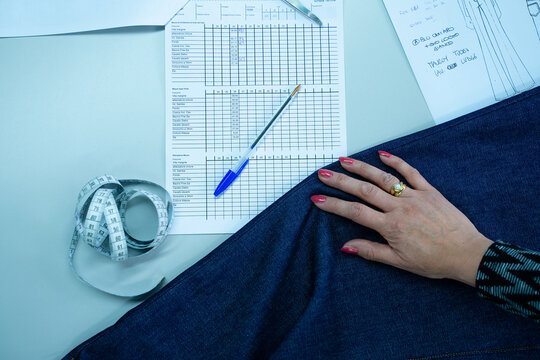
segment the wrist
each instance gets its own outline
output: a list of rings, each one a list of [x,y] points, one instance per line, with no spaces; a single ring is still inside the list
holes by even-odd
[[[479,266],[487,249],[494,243],[493,241],[480,234],[469,241],[462,247],[461,255],[456,260],[454,275],[450,278],[464,283],[473,287],[476,285],[476,278]]]

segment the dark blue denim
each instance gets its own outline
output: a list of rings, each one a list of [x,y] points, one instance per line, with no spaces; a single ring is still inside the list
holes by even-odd
[[[537,323],[506,312],[477,296],[475,289],[451,280],[431,280],[388,266],[341,253],[342,244],[353,237],[384,241],[377,233],[345,219],[319,210],[309,201],[312,194],[326,194],[352,199],[348,194],[323,186],[314,174],[286,194],[215,250],[143,303],[130,311],[115,324],[72,350],[65,358],[88,359],[403,359],[411,358],[494,359],[540,359],[540,328]],[[353,157],[381,167],[376,150],[382,149],[400,156],[415,167],[454,204],[466,214],[483,234],[493,239],[499,239],[540,251],[540,214],[538,184],[540,177],[540,87],[529,92],[452,121],[353,155]],[[337,162],[328,169],[343,171]]]

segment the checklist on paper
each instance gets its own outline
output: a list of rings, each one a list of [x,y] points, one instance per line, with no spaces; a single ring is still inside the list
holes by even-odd
[[[342,1],[306,1],[306,5],[325,23],[322,27],[315,25],[292,8],[277,0],[250,1],[226,0],[191,1],[166,27],[166,184],[175,204],[173,233],[233,233],[311,173],[346,154],[346,133]],[[212,194],[223,176],[254,140],[298,84],[302,84],[302,89],[267,134],[239,178],[217,199]]]

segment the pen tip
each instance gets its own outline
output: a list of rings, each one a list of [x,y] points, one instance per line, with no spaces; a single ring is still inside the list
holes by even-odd
[[[297,86],[294,90],[291,95],[291,97],[294,97],[299,90],[300,90],[301,86],[302,85],[297,85]]]

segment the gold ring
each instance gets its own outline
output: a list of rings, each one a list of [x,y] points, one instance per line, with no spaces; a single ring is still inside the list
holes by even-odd
[[[400,184],[397,183],[392,186],[390,190],[390,194],[398,198],[406,187],[403,182],[398,183]]]

